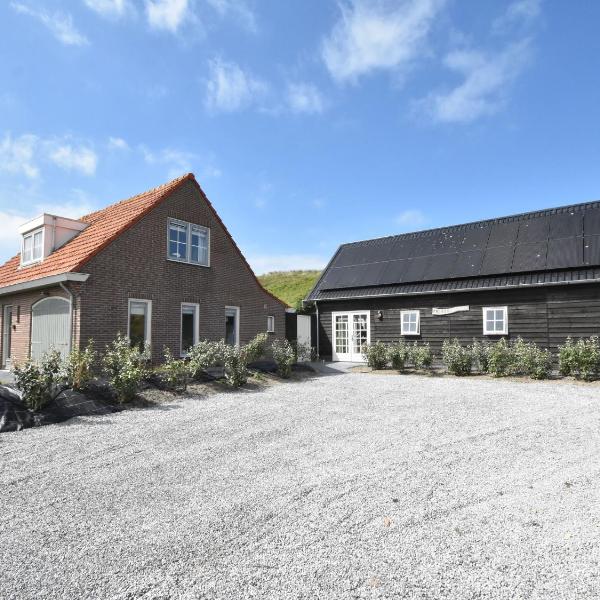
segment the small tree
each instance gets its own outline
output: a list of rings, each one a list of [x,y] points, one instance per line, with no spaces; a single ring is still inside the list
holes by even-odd
[[[128,338],[119,334],[117,338],[107,346],[103,361],[104,370],[108,377],[110,383],[116,392],[119,403],[131,401],[135,396],[143,379],[147,375],[146,362],[149,352],[149,345],[142,350],[136,346],[132,347]]]

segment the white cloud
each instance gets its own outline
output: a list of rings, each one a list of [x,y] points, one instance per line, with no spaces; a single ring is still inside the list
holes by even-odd
[[[149,25],[155,29],[168,31],[175,33],[190,14],[188,0],[145,0],[146,14]]]
[[[515,26],[531,25],[541,14],[541,0],[514,0],[508,7],[504,14],[494,21],[493,26],[494,32],[501,33],[509,31]]]
[[[257,25],[256,16],[254,12],[244,0],[207,0],[208,4],[223,17],[231,15],[241,23],[248,31],[255,32],[258,30]]]
[[[50,149],[48,157],[51,162],[64,169],[69,171],[73,170],[89,176],[95,174],[98,158],[95,152],[89,148],[84,146],[74,146],[70,144],[62,144],[50,144],[55,147]]]
[[[36,163],[36,153],[39,140],[37,136],[30,134],[26,134],[14,139],[8,132],[0,142],[0,170],[13,174],[23,175],[29,179],[36,179],[39,175],[39,169]]]
[[[322,113],[325,107],[325,103],[322,95],[315,85],[306,83],[292,83],[288,85],[287,96],[288,104],[293,113]]]
[[[461,50],[452,52],[445,57],[445,65],[451,70],[463,75],[464,79],[462,83],[450,91],[432,94],[421,103],[427,112],[438,122],[469,122],[479,118],[497,113],[504,106],[509,87],[530,61],[530,49],[528,40],[510,44],[503,52],[496,54],[488,54],[473,50]]]
[[[407,209],[401,213],[396,217],[395,222],[399,225],[406,228],[413,227],[417,227],[426,223],[427,219],[423,212],[417,209]]]
[[[85,4],[92,10],[105,17],[116,18],[124,16],[126,12],[132,8],[127,0],[84,0]]]
[[[348,3],[341,4],[342,16],[322,46],[322,57],[331,75],[338,81],[355,81],[359,77],[375,70],[398,70],[408,67],[424,50],[424,46],[434,20],[444,5],[446,0],[404,0],[400,3],[383,0],[352,0]]]
[[[202,158],[196,154],[172,148],[164,148],[154,152],[142,144],[139,149],[146,163],[152,165],[164,165],[167,169],[167,177],[174,178],[189,172],[194,171],[195,164],[200,168],[196,173],[200,179],[209,177],[213,178],[217,178],[221,176],[221,170],[213,164],[211,160]]]
[[[86,37],[78,31],[74,25],[73,20],[71,15],[67,13],[56,12],[51,14],[43,10],[38,10],[24,4],[17,2],[11,2],[11,7],[18,12],[33,17],[42,23],[54,36],[57,40],[66,45],[82,46],[89,43]]]
[[[273,254],[268,255],[257,255],[249,256],[247,260],[256,274],[262,274],[274,271],[291,270],[310,270],[323,269],[328,260],[321,256],[309,254],[283,254],[279,255]]]
[[[219,59],[214,59],[209,62],[210,75],[206,85],[206,92],[205,103],[207,108],[212,111],[231,112],[243,109],[256,102],[261,100],[267,90],[267,85],[244,71],[236,64],[232,62],[226,62]]]
[[[127,142],[123,138],[117,137],[109,137],[108,144],[108,148],[116,150],[129,150],[129,146]]]

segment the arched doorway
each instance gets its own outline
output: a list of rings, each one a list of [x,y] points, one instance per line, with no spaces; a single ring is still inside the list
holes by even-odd
[[[68,355],[70,348],[71,331],[70,304],[68,300],[58,297],[49,297],[41,300],[32,306],[31,343],[31,358],[38,361],[43,355],[51,350],[58,350],[64,358]]]

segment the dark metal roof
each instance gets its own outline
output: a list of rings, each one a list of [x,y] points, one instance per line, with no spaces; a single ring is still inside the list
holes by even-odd
[[[341,245],[309,295],[308,300],[464,290],[468,289],[564,283],[597,278],[593,267],[600,266],[600,202],[591,202],[453,226],[345,244]]]

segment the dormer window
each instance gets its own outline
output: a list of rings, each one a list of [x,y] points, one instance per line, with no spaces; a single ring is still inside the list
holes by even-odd
[[[25,265],[40,261],[43,257],[43,229],[39,229],[39,230],[29,233],[23,236],[22,257],[22,264]]]

